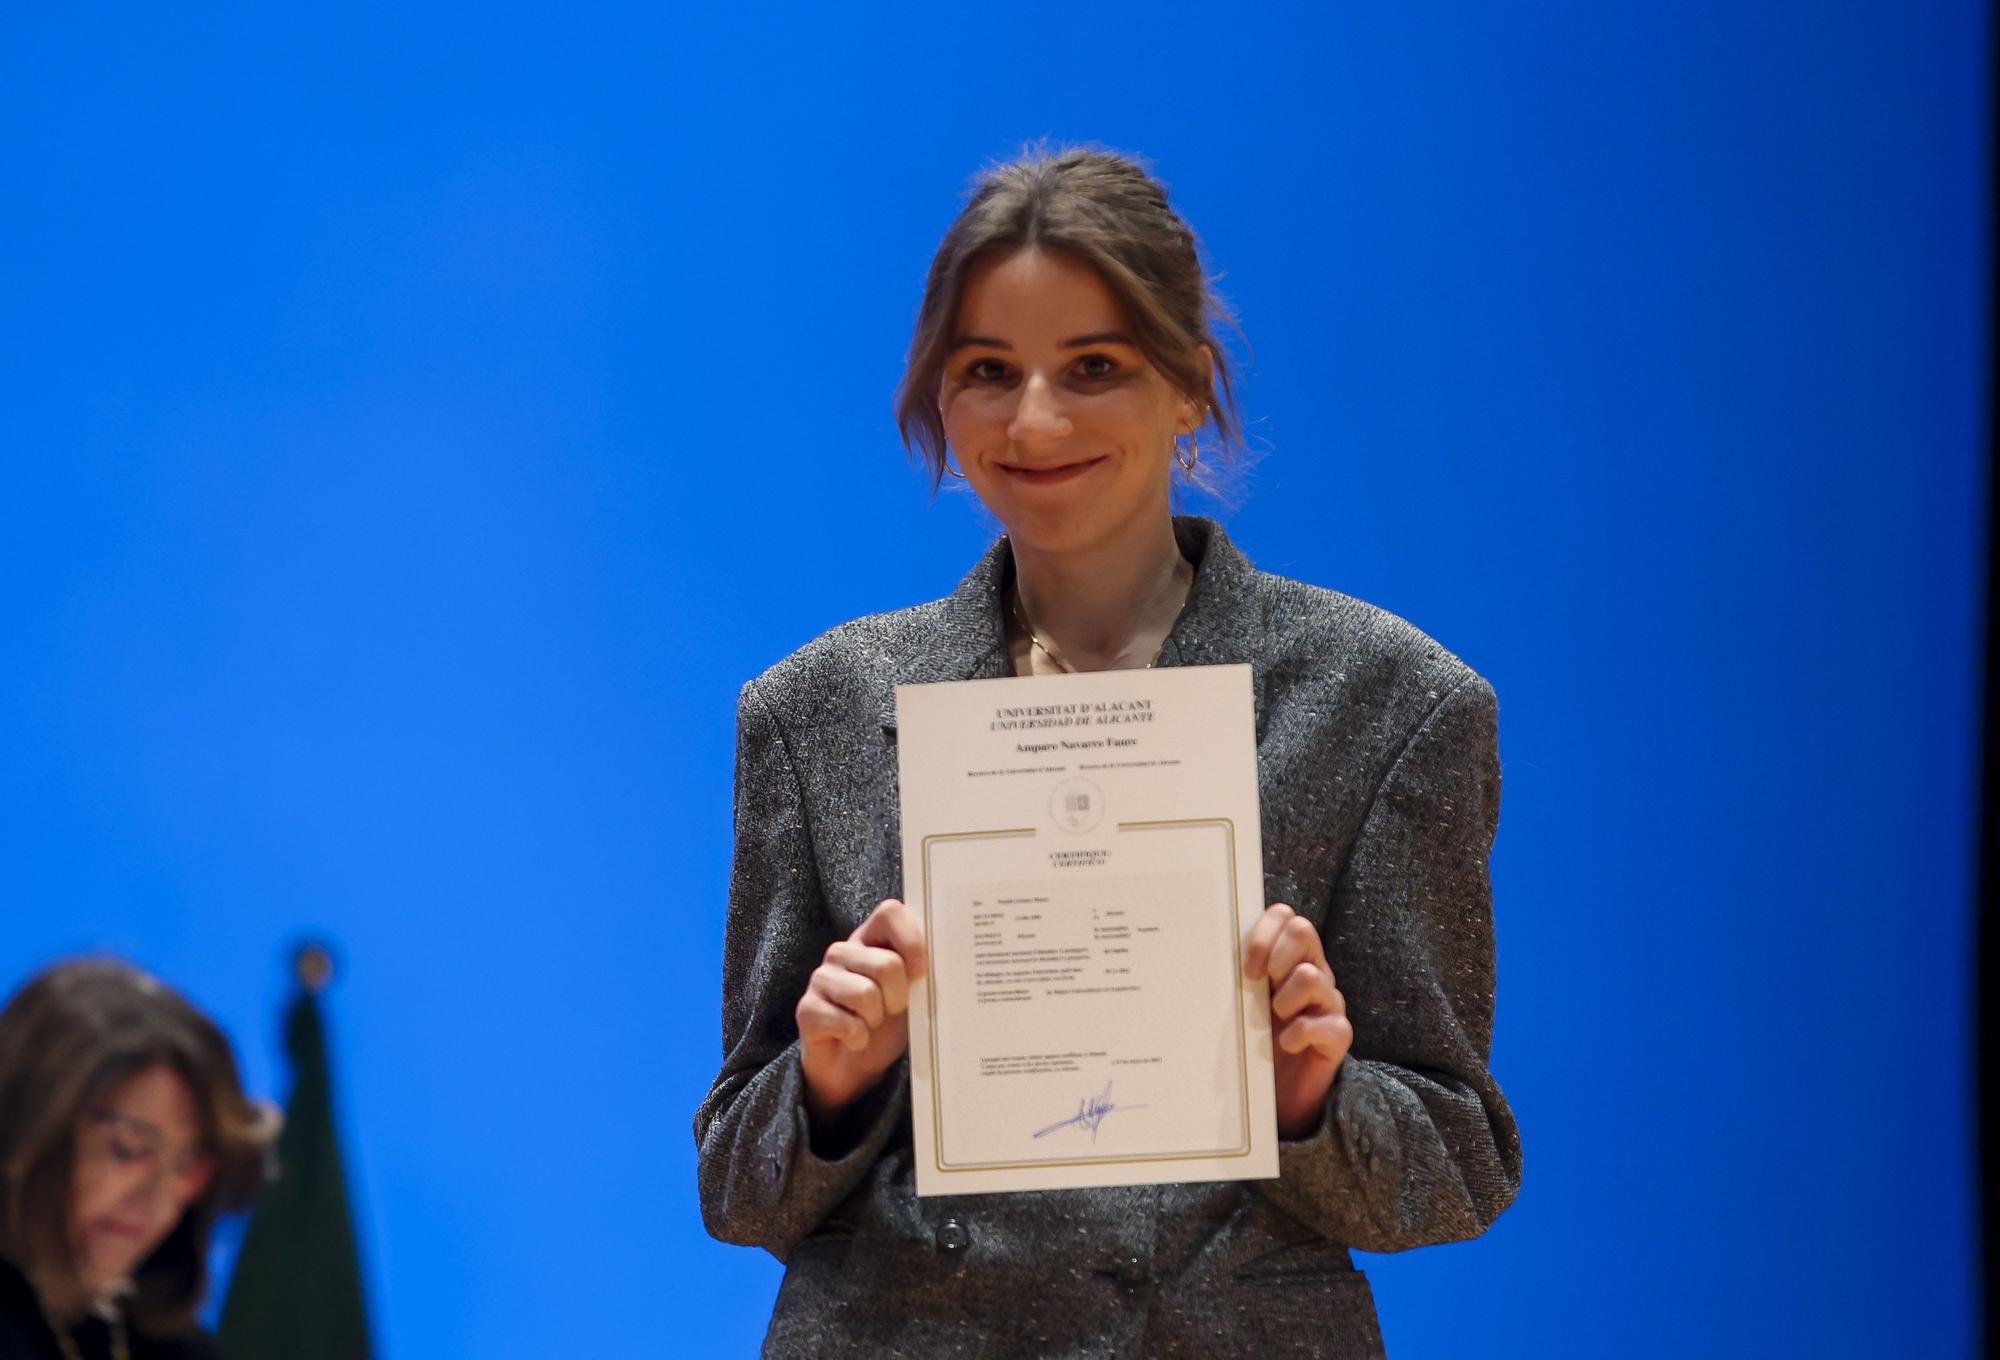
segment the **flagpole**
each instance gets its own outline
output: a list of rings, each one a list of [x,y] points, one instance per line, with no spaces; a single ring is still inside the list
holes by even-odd
[[[291,1063],[293,1081],[285,1125],[277,1146],[278,1179],[266,1192],[245,1235],[220,1318],[221,1343],[232,1360],[369,1360],[373,1347],[358,1247],[334,1111],[334,1090],[321,999],[337,973],[334,949],[322,939],[306,938],[291,951],[290,972],[297,985],[284,1014],[284,1046]]]

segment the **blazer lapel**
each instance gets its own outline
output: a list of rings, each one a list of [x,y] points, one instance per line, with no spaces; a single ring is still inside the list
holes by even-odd
[[[1213,520],[1185,515],[1175,519],[1175,531],[1184,556],[1196,565],[1196,576],[1189,597],[1163,649],[1158,665],[1193,665],[1250,664],[1256,732],[1261,741],[1266,726],[1265,673],[1255,662],[1261,641],[1268,636],[1264,594],[1259,588],[1259,572]]]
[[[882,728],[893,738],[897,728],[895,685],[1004,677],[1010,673],[1001,614],[1001,595],[1012,574],[1010,550],[1004,537],[995,543],[949,596],[937,602],[939,615],[936,629],[923,631],[914,649],[892,660],[893,682],[884,693],[879,715]]]

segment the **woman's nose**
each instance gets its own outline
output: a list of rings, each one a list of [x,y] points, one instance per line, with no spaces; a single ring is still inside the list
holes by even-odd
[[[1071,432],[1071,424],[1051,383],[1042,374],[1032,374],[1024,382],[1008,433],[1011,440],[1018,443],[1044,442],[1065,437]]]

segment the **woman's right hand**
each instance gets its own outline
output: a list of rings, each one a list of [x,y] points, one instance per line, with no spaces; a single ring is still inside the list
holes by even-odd
[[[808,1113],[815,1123],[824,1125],[837,1119],[853,1101],[874,1087],[907,1049],[909,988],[923,979],[927,966],[926,944],[916,913],[897,899],[884,899],[848,939],[830,945],[796,1008]]]

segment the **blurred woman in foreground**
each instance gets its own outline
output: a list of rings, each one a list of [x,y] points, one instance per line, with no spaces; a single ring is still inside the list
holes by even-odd
[[[190,1360],[217,1354],[194,1324],[205,1295],[210,1232],[219,1214],[246,1208],[263,1180],[266,1153],[280,1124],[275,1110],[245,1097],[229,1043],[214,1024],[164,983],[120,961],[94,960],[58,964],[33,977],[0,1012],[0,1356],[10,1360]]]

